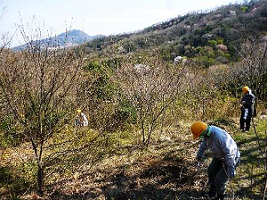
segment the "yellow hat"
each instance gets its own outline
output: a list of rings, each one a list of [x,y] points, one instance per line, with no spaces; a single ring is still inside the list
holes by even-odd
[[[81,109],[77,109],[77,112],[80,113],[81,113]]]
[[[207,124],[201,121],[198,121],[194,122],[191,126],[191,131],[193,135],[193,138],[196,139],[200,137],[200,136],[203,132],[204,131],[206,130],[207,126]]]
[[[248,92],[249,91],[249,87],[248,86],[244,86],[242,89],[242,91],[244,94]]]

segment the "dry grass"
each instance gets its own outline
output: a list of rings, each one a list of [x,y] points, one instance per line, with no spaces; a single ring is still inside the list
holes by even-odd
[[[59,171],[54,171],[46,180],[46,192],[44,196],[40,197],[33,192],[34,186],[23,195],[23,199],[207,199],[205,195],[207,190],[207,176],[206,171],[207,167],[210,162],[210,156],[205,160],[200,168],[196,167],[195,156],[198,145],[198,141],[193,141],[188,129],[188,123],[181,123],[179,128],[170,128],[157,133],[148,147],[138,145],[132,140],[122,142],[118,141],[108,144],[103,145],[100,140],[85,147],[80,151],[85,151],[88,157],[83,154],[76,152],[80,162],[73,162],[70,172],[63,174]],[[236,177],[230,183],[227,189],[228,199],[259,199],[263,180],[262,167],[256,165],[257,161],[262,165],[262,161],[258,159],[257,146],[253,132],[250,132],[246,135],[236,130],[237,126],[237,119],[232,119],[227,126],[221,121],[217,121],[218,125],[223,126],[237,141],[242,153],[242,165],[238,168]],[[1,167],[6,165],[14,167],[14,162],[20,163],[28,159],[32,159],[32,151],[26,144],[14,149],[7,149],[9,157],[2,157]],[[93,158],[92,154],[99,156],[100,150],[102,157],[94,162],[88,162],[87,158]],[[58,164],[58,169],[62,166],[67,165],[67,162]],[[2,186],[1,195],[8,194],[8,190],[4,192]],[[15,153],[16,151],[20,153],[21,158]],[[72,153],[67,156],[76,155]]]

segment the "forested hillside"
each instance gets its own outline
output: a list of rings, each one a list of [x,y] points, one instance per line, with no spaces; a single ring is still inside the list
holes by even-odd
[[[267,1],[252,1],[247,3],[228,5],[209,11],[201,11],[177,17],[165,22],[158,23],[138,32],[102,37],[72,48],[42,48],[32,41],[27,41],[28,48],[22,51],[14,51],[4,46],[0,49],[0,157],[0,199],[172,199],[207,199],[208,183],[207,168],[211,160],[210,153],[205,154],[205,160],[197,164],[196,153],[201,140],[194,140],[190,128],[192,123],[199,120],[226,130],[236,142],[241,154],[241,163],[236,170],[236,176],[229,181],[226,192],[226,199],[262,199],[266,198],[267,182],[267,151],[266,147],[267,135],[266,107],[267,95]],[[257,98],[255,114],[251,122],[251,129],[247,132],[241,132],[239,125],[242,89],[246,84]]]
[[[263,39],[266,35],[266,16],[266,2],[262,1],[257,3],[249,3],[241,5],[238,4],[225,6],[209,11],[200,11],[177,17],[168,21],[159,23],[145,29],[136,33],[116,35],[107,37],[92,41],[85,45],[86,52],[98,51],[100,52],[108,46],[115,45],[117,48],[116,54],[124,54],[138,52],[142,50],[150,51],[153,49],[157,49],[164,60],[169,61],[173,61],[176,56],[185,56],[195,60],[199,65],[207,67],[214,64],[227,63],[235,61],[239,58],[236,48],[240,49],[240,45],[245,39],[256,38]]]

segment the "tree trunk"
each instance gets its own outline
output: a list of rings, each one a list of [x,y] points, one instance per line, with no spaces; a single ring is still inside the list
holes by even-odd
[[[41,163],[38,163],[38,193],[39,195],[43,195],[43,189],[42,191],[43,183],[43,167]]]

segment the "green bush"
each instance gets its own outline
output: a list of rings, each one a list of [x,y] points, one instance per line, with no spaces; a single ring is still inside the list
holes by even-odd
[[[208,42],[210,46],[215,47],[217,45],[217,41],[213,40],[209,40]]]
[[[248,10],[248,6],[243,6],[245,5],[241,6],[241,8],[242,12],[246,12]]]
[[[98,61],[93,61],[84,66],[84,69],[90,71],[95,71],[99,69],[100,67],[100,65]]]
[[[222,39],[217,39],[217,44],[224,44],[224,40],[221,38]]]
[[[208,67],[214,64],[214,59],[212,58],[207,57],[209,56],[200,56],[195,58],[197,64],[201,66]]]

